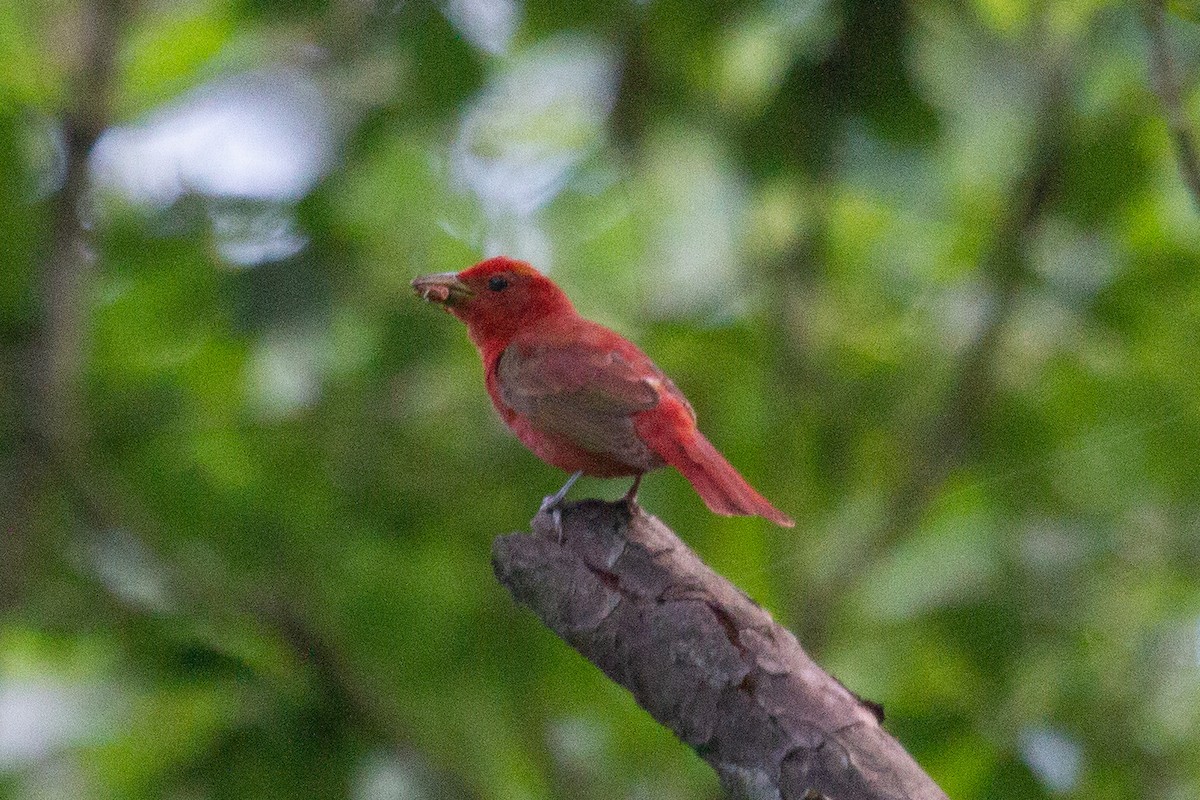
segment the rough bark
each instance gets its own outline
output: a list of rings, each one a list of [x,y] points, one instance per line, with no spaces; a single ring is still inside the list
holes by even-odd
[[[856,696],[810,660],[794,636],[740,590],[706,566],[671,530],[636,507],[632,512],[623,504],[586,500],[563,507],[561,544],[551,519],[543,513],[533,520],[533,535],[513,534],[498,537],[493,544],[493,564],[500,582],[552,630],[634,695],[636,701],[713,766],[727,792],[734,798],[795,800],[922,799],[947,797],[881,725],[881,708]]]

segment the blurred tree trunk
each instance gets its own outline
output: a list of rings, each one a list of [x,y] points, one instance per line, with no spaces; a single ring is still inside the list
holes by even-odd
[[[36,277],[36,315],[11,356],[14,380],[17,437],[13,487],[3,494],[9,497],[0,525],[0,608],[19,605],[34,544],[31,529],[55,465],[79,461],[84,435],[79,379],[87,287],[92,256],[86,245],[80,209],[87,196],[89,154],[108,122],[110,86],[121,32],[130,6],[123,0],[102,0],[80,7],[78,55],[73,67],[69,107],[60,120],[63,151],[61,186],[49,206],[49,238],[45,259]]]
[[[1166,28],[1167,13],[1165,0],[1145,0],[1145,16],[1149,39],[1150,70],[1153,87],[1161,100],[1178,161],[1180,174],[1191,195],[1196,207],[1200,211],[1200,156],[1188,117],[1178,74],[1171,51]]]

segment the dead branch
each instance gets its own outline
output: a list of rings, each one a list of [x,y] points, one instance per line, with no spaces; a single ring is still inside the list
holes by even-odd
[[[492,549],[496,575],[517,601],[529,607],[547,626],[634,695],[635,701],[712,765],[730,796],[755,800],[943,798],[947,797],[881,725],[881,707],[859,698],[810,660],[794,636],[735,586],[714,572],[667,527],[637,507],[631,512],[624,504],[587,500],[563,508],[561,543],[547,514],[533,519],[534,535],[512,534],[496,538]]]

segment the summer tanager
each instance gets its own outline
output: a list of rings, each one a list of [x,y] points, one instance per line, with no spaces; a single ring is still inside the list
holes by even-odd
[[[598,477],[634,476],[634,482],[625,498],[632,504],[644,473],[671,464],[689,481],[712,512],[724,515],[757,515],[788,528],[795,523],[752,488],[698,429],[693,408],[671,380],[634,344],[607,328],[581,317],[559,287],[527,263],[497,256],[458,273],[442,273],[415,278],[411,284],[420,298],[441,304],[464,323],[483,360],[488,392],[497,411],[519,440],[543,461],[573,474],[560,491],[543,502],[543,510],[555,510],[574,481],[582,474]]]

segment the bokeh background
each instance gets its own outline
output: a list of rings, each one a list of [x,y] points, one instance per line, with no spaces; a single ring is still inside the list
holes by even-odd
[[[1200,33],[1191,10],[1103,0],[834,0],[555,2],[548,0],[46,0],[0,6],[0,798],[717,799],[710,770],[509,598],[490,574],[491,537],[522,528],[561,479],[505,433],[485,398],[477,358],[457,321],[410,297],[409,279],[503,253],[531,260],[565,286],[583,312],[636,339],[689,395],[713,441],[799,525],[793,530],[711,516],[677,473],[651,475],[640,498],[716,567],[794,629],[819,661],[854,690],[885,705],[889,728],[955,799],[1041,797],[1192,799],[1200,795],[1200,183],[1188,143],[1199,112]],[[583,481],[573,495],[620,496],[626,482]]]

